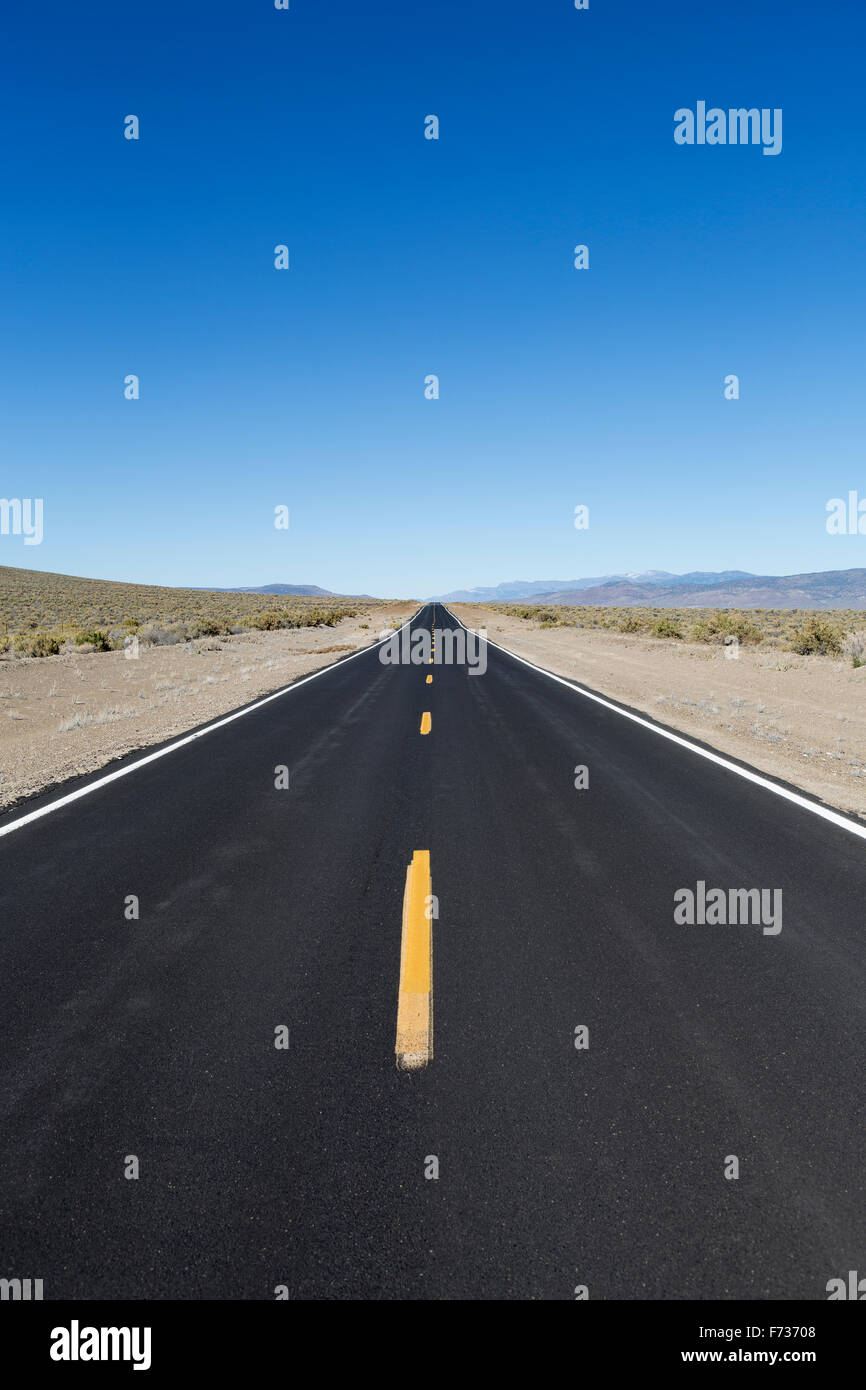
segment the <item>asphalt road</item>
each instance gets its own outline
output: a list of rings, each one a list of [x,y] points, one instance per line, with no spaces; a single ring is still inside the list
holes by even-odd
[[[272,1299],[279,1284],[295,1299],[570,1299],[585,1284],[591,1299],[826,1298],[826,1281],[866,1267],[864,841],[490,649],[483,676],[460,666],[385,666],[373,650],[0,840],[0,998],[5,1036],[0,1063],[0,1276],[43,1278],[46,1298]],[[394,1054],[405,869],[416,849],[428,850],[440,917],[434,924],[435,1057],[423,1071],[398,1072]],[[771,936],[758,925],[676,925],[673,894],[701,880],[710,887],[783,889],[783,930]],[[275,789],[275,766],[290,768],[290,789]],[[139,921],[124,918],[127,896],[140,899]],[[575,789],[575,766],[588,767],[589,789]],[[140,1161],[137,1181],[123,1176],[128,1154]],[[289,1049],[273,1046],[278,1026],[289,1027]],[[573,1045],[579,1025],[589,1028],[589,1048]],[[739,1158],[739,1179],[724,1177],[730,1155]],[[415,626],[435,622],[429,605]]]

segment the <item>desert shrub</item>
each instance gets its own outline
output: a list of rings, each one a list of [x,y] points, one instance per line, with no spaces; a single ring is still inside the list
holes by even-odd
[[[844,653],[851,659],[853,667],[858,668],[866,664],[866,631],[862,630],[848,632],[841,643]]]
[[[725,636],[736,636],[740,643],[750,643],[757,644],[761,642],[763,635],[760,627],[755,624],[752,620],[741,614],[729,614]]]
[[[203,637],[214,637],[220,635],[224,628],[224,624],[212,619],[202,619],[195,622],[192,626],[192,630],[191,634],[194,638]]]
[[[257,630],[274,630],[279,629],[287,625],[286,615],[276,611],[267,611],[253,616],[250,621],[250,626]]]
[[[659,638],[673,638],[682,639],[683,634],[678,625],[669,619],[661,616],[655,623],[651,630],[652,635]]]
[[[141,643],[160,646],[177,644],[188,640],[188,634],[185,624],[175,623],[168,626],[162,626],[156,623],[145,623],[138,632],[138,636]]]
[[[315,608],[304,611],[303,609],[299,610],[292,616],[290,625],[294,627],[317,626],[332,626],[343,618],[352,618],[358,615],[358,609],[331,607],[327,608]],[[399,618],[394,620],[397,628],[401,627],[404,620]]]
[[[724,634],[720,628],[719,622],[721,615],[717,614],[700,620],[694,624],[691,633],[691,640],[698,642],[718,642],[723,640]]]
[[[739,613],[715,612],[701,619],[693,626],[691,635],[693,641],[723,644],[726,638],[734,636],[742,643],[756,643],[762,640],[762,632],[750,619]]]
[[[541,626],[546,627],[558,626],[564,624],[564,617],[562,611],[557,608],[549,607],[540,607],[535,610],[535,617]]]
[[[44,657],[58,654],[60,650],[60,640],[52,633],[38,631],[33,633],[15,635],[15,650],[18,655],[33,657]]]
[[[799,654],[839,655],[842,649],[842,636],[838,628],[823,617],[816,615],[811,617],[796,630],[793,636],[790,649]]]
[[[93,629],[77,633],[74,638],[75,644],[79,646],[87,644],[94,650],[105,651],[112,649],[108,633],[100,629]]]
[[[616,623],[616,628],[619,632],[626,633],[641,633],[646,630],[647,620],[645,617],[635,613],[626,612]]]

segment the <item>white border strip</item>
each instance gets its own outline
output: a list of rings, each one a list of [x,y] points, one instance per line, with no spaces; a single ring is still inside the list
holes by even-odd
[[[336,661],[257,701],[181,738],[170,744],[63,796],[0,827],[0,837],[7,835],[165,756],[219,729],[319,677],[347,664],[351,661],[374,650],[393,637],[394,633],[342,659]],[[419,609],[395,631],[401,631],[412,623],[423,609]]]
[[[685,737],[667,730],[636,714],[631,712],[567,679],[559,676],[524,658],[488,638],[481,638],[489,644],[530,668],[582,696],[717,765],[722,767],[862,839],[866,839],[866,827],[831,809],[818,804],[797,793],[780,786],[762,775],[740,766],[721,755],[699,746]],[[445,608],[450,617],[466,630],[480,636],[475,630],[466,628],[458,617]]]

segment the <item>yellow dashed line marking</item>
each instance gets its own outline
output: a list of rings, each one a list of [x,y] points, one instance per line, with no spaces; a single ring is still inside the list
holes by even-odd
[[[430,733],[432,726],[431,714],[425,711],[422,715],[420,730],[421,735],[426,735]]]
[[[431,906],[432,886],[429,850],[416,850],[407,869],[403,908],[400,975],[395,1053],[398,1068],[409,1070],[424,1067],[433,1056],[432,986],[432,929]]]

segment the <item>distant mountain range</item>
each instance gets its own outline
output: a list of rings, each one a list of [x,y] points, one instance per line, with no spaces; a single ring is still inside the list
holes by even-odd
[[[650,570],[642,573],[617,574],[563,581],[557,580],[525,581],[517,580],[490,588],[485,587],[452,591],[448,594],[432,596],[432,601],[455,602],[507,602],[524,598],[545,597],[552,593],[592,589],[606,584],[630,581],[640,584],[669,585],[709,584],[740,578],[754,578],[748,572],[735,570],[718,572],[692,572],[680,575],[660,570]]]
[[[821,610],[839,608],[866,609],[866,568],[776,576],[756,575],[742,570],[692,571],[682,574],[659,570],[562,580],[512,581],[495,586],[456,590],[433,596],[431,601],[472,603],[525,601],[555,605],[580,605],[642,607],[792,608]],[[253,587],[217,588],[210,592],[366,598],[370,595],[339,595],[318,586],[275,583]]]
[[[516,581],[489,589],[461,590],[437,598],[444,602],[510,602],[522,600],[555,605],[585,605],[638,607],[698,607],[831,609],[835,608],[866,609],[866,568],[836,571],[814,572],[785,576],[760,576],[741,571],[695,572],[679,575],[658,571],[571,581]]]

